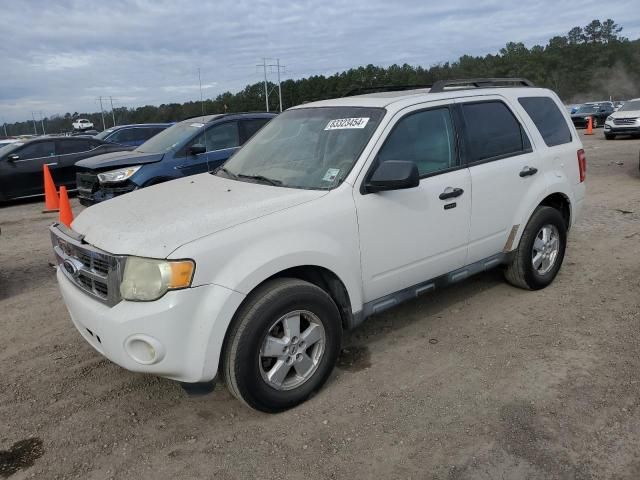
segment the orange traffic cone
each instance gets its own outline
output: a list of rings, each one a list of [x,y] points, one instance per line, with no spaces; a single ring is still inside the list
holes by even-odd
[[[68,196],[67,191],[65,186],[60,186],[60,208],[59,221],[66,226],[70,228],[72,222],[74,218]]]
[[[589,117],[588,119],[587,130],[585,134],[586,135],[593,135],[593,121],[592,117]]]
[[[59,200],[55,185],[47,164],[43,165],[44,181],[45,203],[45,208],[42,213],[46,213],[55,212],[59,210]]]

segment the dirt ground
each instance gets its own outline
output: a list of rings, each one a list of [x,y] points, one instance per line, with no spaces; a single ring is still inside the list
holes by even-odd
[[[348,334],[340,365],[323,390],[306,404],[280,415],[265,415],[245,408],[219,384],[211,395],[188,396],[177,383],[158,378],[130,373],[102,358],[75,332],[55,283],[47,226],[55,217],[41,213],[42,202],[19,203],[0,209],[0,478],[163,479],[331,478],[496,479],[640,479],[640,178],[638,170],[639,140],[605,141],[600,130],[592,137],[583,137],[588,161],[588,201],[582,218],[571,233],[567,257],[555,284],[540,292],[526,292],[505,284],[499,271],[489,272],[371,319],[361,328]]]

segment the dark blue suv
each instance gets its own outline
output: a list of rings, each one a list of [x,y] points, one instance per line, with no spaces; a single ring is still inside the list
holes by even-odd
[[[174,124],[175,123],[151,123],[147,124],[136,124],[115,126],[105,130],[93,137],[107,142],[135,147],[139,146],[157,134]]]
[[[213,115],[198,117],[180,122],[158,134],[132,151],[100,155],[87,159],[77,163],[77,182],[79,199],[82,204],[88,206],[140,188],[182,177],[214,170],[220,166],[243,144],[255,133],[273,118],[276,114],[264,113],[239,113],[233,114]]]

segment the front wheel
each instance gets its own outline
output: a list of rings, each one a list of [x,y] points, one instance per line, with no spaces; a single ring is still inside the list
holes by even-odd
[[[510,264],[505,269],[506,280],[513,285],[522,288],[533,290],[542,289],[552,283],[561,267],[565,252],[567,236],[567,226],[563,217],[557,209],[545,206],[540,206],[534,212],[526,226],[518,247]]]
[[[608,140],[614,140],[616,137],[617,136],[613,134],[609,134],[605,133],[604,135],[607,141]]]
[[[342,329],[339,311],[331,297],[322,289],[305,281],[289,278],[280,278],[268,282],[253,292],[237,313],[226,340],[223,356],[223,375],[231,393],[250,407],[269,413],[283,411],[304,402],[323,385],[331,373],[337,360],[342,338]]]

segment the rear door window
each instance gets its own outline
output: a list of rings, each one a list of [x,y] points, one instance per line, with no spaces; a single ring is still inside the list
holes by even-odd
[[[89,140],[81,140],[77,141],[67,140],[60,140],[58,143],[58,154],[63,155],[67,154],[71,154],[88,151],[93,149],[92,142]]]
[[[551,147],[572,142],[572,137],[571,132],[563,115],[553,100],[548,97],[520,97],[519,102],[533,121],[544,140],[547,146]]]
[[[470,162],[485,161],[513,156],[531,151],[531,144],[522,127],[507,105],[500,100],[483,102],[463,103],[461,107],[465,123],[467,146],[467,153]]]

